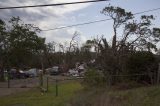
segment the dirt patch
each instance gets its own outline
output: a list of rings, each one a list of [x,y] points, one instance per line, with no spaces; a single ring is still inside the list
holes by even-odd
[[[10,80],[10,88],[8,88],[8,82],[0,82],[0,97],[14,94],[25,91],[27,91],[32,88],[38,87],[39,82],[38,78],[29,78],[27,79],[22,79]]]
[[[32,88],[0,88],[0,97],[5,96],[6,96],[14,94],[21,92],[27,91]]]

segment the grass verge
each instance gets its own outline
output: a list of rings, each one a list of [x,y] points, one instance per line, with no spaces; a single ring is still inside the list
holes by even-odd
[[[143,87],[126,90],[117,90],[101,88],[95,88],[89,89],[82,91],[76,97],[71,100],[71,106],[160,106],[160,86],[153,86],[151,87]]]
[[[75,92],[76,92],[82,89],[82,87],[80,83],[75,81],[70,82],[64,83],[59,85],[58,89],[59,93],[58,92],[58,97],[55,96],[55,85],[50,86],[49,88],[49,92],[45,93],[41,93],[39,89],[32,89],[28,91],[21,93],[8,96],[2,97],[0,99],[0,106],[66,106],[68,101],[74,96]]]

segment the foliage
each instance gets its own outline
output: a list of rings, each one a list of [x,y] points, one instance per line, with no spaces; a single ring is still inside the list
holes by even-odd
[[[156,45],[157,42],[159,42],[160,34],[159,28],[152,28],[152,20],[154,20],[154,19],[153,15],[148,16],[143,14],[139,20],[134,19],[134,17],[132,13],[131,12],[127,12],[123,9],[119,7],[108,6],[103,9],[101,13],[110,17],[113,21],[113,28],[114,34],[112,44],[112,48],[116,49],[116,50],[120,51],[127,47],[129,49],[133,49],[137,50],[138,49],[142,50],[146,50],[150,51],[153,50],[157,50]],[[121,35],[117,32],[118,28],[123,28],[123,31]]]
[[[104,76],[103,76],[102,72],[99,71],[94,69],[90,69],[86,71],[88,72],[85,73],[84,81],[84,84],[86,84],[90,86],[97,86],[95,87],[99,86],[103,86],[105,82]]]
[[[153,67],[154,69],[153,65],[157,63],[156,62],[154,55],[150,52],[135,52],[137,53],[132,53],[129,57],[129,59],[127,61],[127,68],[129,71],[129,73],[136,74],[136,73],[139,74],[147,73],[153,71]]]
[[[19,17],[12,17],[8,23],[7,22],[7,26],[4,21],[1,21],[1,30],[0,39],[1,37],[0,43],[1,55],[2,59],[0,59],[1,63],[2,66],[0,67],[6,68],[13,67],[22,68],[28,65],[29,64],[31,59],[33,55],[37,54],[39,51],[43,50],[45,41],[45,39],[37,36],[37,32],[41,31],[40,30],[39,28],[31,24],[24,24]],[[3,59],[4,58],[6,59]]]
[[[156,80],[157,76],[156,78],[158,67],[158,63],[155,56],[150,52],[137,52],[130,54],[130,55],[126,63],[127,63],[126,66],[126,68],[128,72],[128,74],[132,75],[133,73],[133,75],[136,74],[142,74],[142,76],[137,77],[136,80],[141,82],[144,81],[148,83],[156,83]]]
[[[156,45],[160,40],[160,29],[158,28],[153,28],[152,26],[152,22],[154,19],[153,15],[148,16],[146,15],[140,16],[142,17],[138,20],[135,19],[133,14],[131,12],[127,12],[123,9],[119,7],[110,6],[106,6],[101,12],[103,14],[110,17],[113,21],[113,31],[114,33],[112,42],[109,44],[106,39],[102,37],[99,41],[98,39],[95,44],[98,46],[98,51],[97,64],[104,70],[102,70],[104,75],[106,76],[115,75],[128,74],[128,72],[127,68],[128,64],[132,65],[132,63],[128,63],[128,58],[137,51],[143,51],[141,53],[145,55],[144,51],[146,51],[146,54],[147,54],[155,50],[156,52],[157,48]],[[143,72],[141,73],[145,74],[145,71],[141,71],[141,69],[139,68],[132,73],[130,74],[136,73],[137,70]],[[147,74],[151,70],[152,66],[147,68]],[[138,58],[143,60],[143,57],[138,57],[138,55],[134,55]],[[145,69],[146,69],[146,65],[140,65]],[[118,32],[120,28],[121,30],[122,28],[122,33]],[[149,62],[151,61],[149,60],[145,60]],[[142,64],[146,64],[145,62]],[[113,79],[113,81],[117,81],[115,80]],[[137,64],[139,64],[138,61]]]

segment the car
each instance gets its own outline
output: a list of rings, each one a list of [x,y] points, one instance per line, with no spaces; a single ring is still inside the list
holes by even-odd
[[[51,68],[50,71],[50,75],[59,75],[60,73],[59,67],[57,66],[55,66]]]
[[[28,75],[25,71],[19,70],[19,78],[24,78],[22,79],[26,78],[29,78],[29,73]]]
[[[9,73],[10,79],[18,79],[27,78],[26,74],[23,72],[25,71],[13,69],[10,69]]]
[[[50,74],[50,72],[52,69],[53,68],[48,68],[46,69],[45,70],[45,74]]]
[[[26,74],[30,77],[37,77],[38,75],[38,70],[35,68],[31,68],[33,69],[29,69],[28,71],[25,71],[25,75]]]
[[[18,77],[18,71],[15,69],[10,69],[9,74],[9,78],[12,79],[17,79]]]

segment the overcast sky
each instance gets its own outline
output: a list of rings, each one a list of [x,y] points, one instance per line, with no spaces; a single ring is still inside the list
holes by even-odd
[[[109,0],[111,1],[94,3],[81,4],[62,6],[53,7],[33,8],[24,9],[4,10],[0,10],[0,18],[5,20],[9,20],[10,17],[15,16],[20,16],[20,17],[25,23],[29,23],[34,24],[43,30],[44,29],[49,29],[58,27],[62,26],[66,26],[74,24],[82,23],[90,21],[99,20],[109,18],[100,13],[100,12],[104,7],[109,5],[110,4],[114,6],[118,6],[134,13],[143,11],[160,7],[160,0]],[[84,42],[88,39],[92,38],[98,35],[101,36],[102,34],[109,40],[110,40],[113,34],[112,25],[112,21],[108,21],[104,22],[96,23],[93,24],[75,27],[57,30],[52,31],[42,32],[38,35],[46,38],[46,42],[48,42],[53,41],[63,43],[61,42],[69,41],[73,35],[75,31],[78,31],[80,34],[78,38],[78,41],[82,43]],[[0,7],[16,6],[31,5],[45,4],[60,3],[69,2],[86,1],[84,0],[0,0]],[[153,22],[156,27],[160,27],[160,10],[158,10],[158,11],[146,13],[144,13],[149,15],[153,14],[156,18],[156,21]]]

